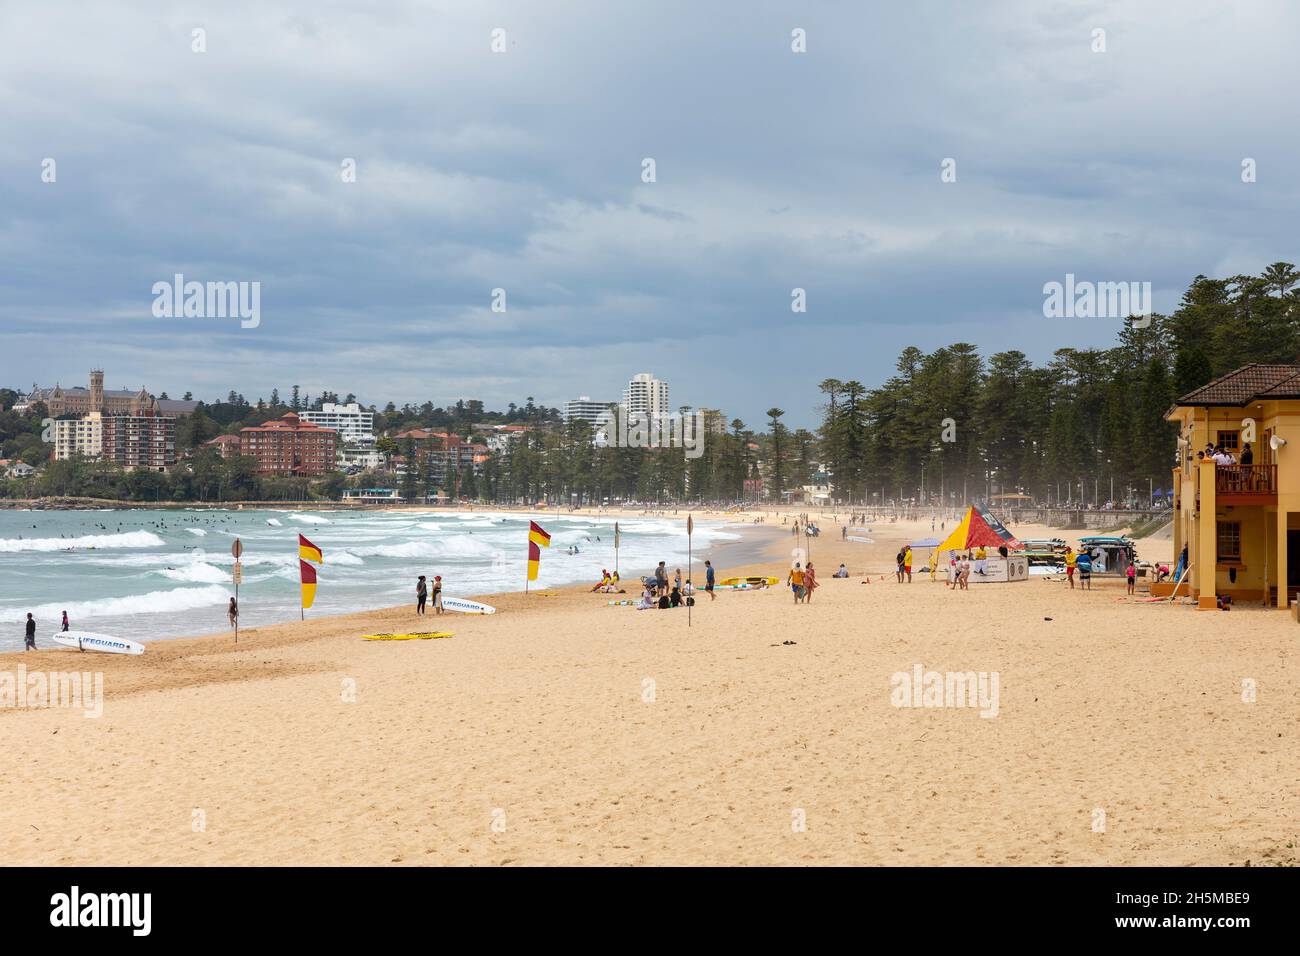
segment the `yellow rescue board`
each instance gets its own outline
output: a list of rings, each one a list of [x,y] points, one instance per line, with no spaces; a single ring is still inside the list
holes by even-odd
[[[729,587],[746,586],[753,587],[765,587],[776,586],[779,582],[778,578],[774,577],[751,576],[743,578],[735,577],[723,579],[718,583],[721,587]]]
[[[398,634],[379,634],[363,635],[363,639],[374,641],[413,640],[424,640],[440,638],[450,638],[454,634],[450,632],[424,632],[420,633]]]

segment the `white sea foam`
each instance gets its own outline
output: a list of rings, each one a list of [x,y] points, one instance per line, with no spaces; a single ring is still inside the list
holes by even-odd
[[[81,602],[54,603],[22,608],[0,608],[0,622],[10,623],[23,621],[27,612],[31,611],[41,627],[47,622],[51,625],[58,621],[61,611],[67,610],[73,623],[86,619],[119,616],[171,613],[226,603],[231,593],[226,587],[210,585],[205,587],[179,588],[123,597]],[[180,621],[176,624],[178,633],[190,633],[195,629],[192,622]]]
[[[277,526],[282,526],[282,522],[275,518],[269,518],[265,520],[268,525]]]
[[[106,535],[87,535],[74,538],[60,538],[0,539],[0,552],[55,552],[73,548],[94,548],[99,549],[157,547],[165,544],[162,538],[151,532],[143,531],[136,531]]]
[[[203,529],[191,528],[187,528],[186,531],[194,535],[199,536],[206,536],[207,531]]]
[[[149,573],[159,574],[172,580],[188,583],[223,584],[231,581],[232,577],[230,571],[202,562],[198,562],[182,567],[172,567],[155,569]]]
[[[324,517],[312,514],[296,513],[292,513],[287,516],[291,520],[311,524],[329,524],[329,520]]]

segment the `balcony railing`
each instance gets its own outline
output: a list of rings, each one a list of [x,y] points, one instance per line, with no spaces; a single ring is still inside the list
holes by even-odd
[[[1275,496],[1277,492],[1276,477],[1276,464],[1260,465],[1235,465],[1218,465],[1215,470],[1215,486],[1216,496],[1230,495],[1235,496]]]

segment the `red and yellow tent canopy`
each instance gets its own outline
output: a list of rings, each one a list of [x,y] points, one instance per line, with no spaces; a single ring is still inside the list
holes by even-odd
[[[939,551],[963,550],[981,547],[998,547],[1005,545],[1010,549],[1017,549],[1023,547],[1020,543],[1001,522],[985,509],[974,506],[970,506],[962,520],[953,531],[938,547]]]

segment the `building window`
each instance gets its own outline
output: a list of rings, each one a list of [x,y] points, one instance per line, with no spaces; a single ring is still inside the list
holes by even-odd
[[[1234,562],[1239,562],[1241,557],[1241,539],[1240,522],[1219,521],[1217,525],[1217,561],[1221,563]]]
[[[1239,431],[1218,431],[1216,445],[1223,447],[1225,451],[1236,453],[1239,447]]]

